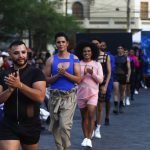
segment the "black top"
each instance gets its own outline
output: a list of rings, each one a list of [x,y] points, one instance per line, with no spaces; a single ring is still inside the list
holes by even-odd
[[[104,81],[102,82],[105,82],[107,77],[108,72],[107,71],[107,64],[108,54],[104,53],[103,55],[99,55],[98,60],[98,62],[100,62],[102,66],[104,78]]]
[[[5,118],[9,118],[9,120],[16,121],[27,121],[31,119],[39,119],[40,105],[39,103],[32,100],[17,89],[11,94],[11,95],[8,99],[4,104],[4,116]],[[30,87],[32,87],[32,84],[38,81],[45,81],[45,79],[44,75],[41,70],[28,65],[24,68],[19,70],[20,78],[21,82]],[[4,90],[5,90],[8,88],[4,81],[4,77],[11,73],[15,71],[13,67],[3,71],[0,77],[0,85],[2,85]]]
[[[127,68],[127,57],[123,55],[121,56],[116,56],[115,58],[116,70],[116,74],[124,75],[127,74],[128,69]]]

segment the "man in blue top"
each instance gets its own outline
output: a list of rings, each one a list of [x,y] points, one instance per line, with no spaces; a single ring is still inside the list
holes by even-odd
[[[73,117],[76,106],[76,90],[75,85],[79,83],[81,79],[80,74],[80,66],[78,58],[74,55],[69,53],[67,50],[69,43],[68,38],[66,34],[62,32],[60,32],[55,35],[55,39],[57,50],[58,48],[58,53],[49,58],[47,61],[45,69],[45,75],[48,83],[50,83],[50,93],[49,108],[51,116],[50,130],[51,130],[53,135],[54,135],[55,142],[58,150],[68,150],[68,148],[70,144],[70,132],[72,125]]]

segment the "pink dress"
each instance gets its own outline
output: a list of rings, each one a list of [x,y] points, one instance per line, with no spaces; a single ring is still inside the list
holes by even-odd
[[[77,97],[77,101],[80,109],[86,107],[87,104],[93,105],[97,105],[98,97],[99,88],[99,84],[102,83],[103,79],[103,74],[102,67],[100,63],[92,60],[93,61],[87,62],[82,61],[80,62],[81,68],[81,75],[82,79],[79,85],[78,84]],[[93,69],[93,73],[92,75],[88,73],[86,74],[84,74],[86,68],[90,68]]]

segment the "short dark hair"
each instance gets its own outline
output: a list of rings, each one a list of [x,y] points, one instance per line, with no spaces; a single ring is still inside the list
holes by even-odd
[[[56,43],[56,39],[59,37],[63,37],[67,40],[65,41],[69,41],[69,39],[66,33],[64,32],[60,32],[56,33],[55,37],[55,41]]]
[[[95,37],[96,38],[92,38],[91,41],[92,42],[94,40],[98,41],[100,44],[102,41],[100,39]]]
[[[83,49],[86,47],[90,47],[92,52],[92,58],[90,59],[95,60],[97,60],[99,55],[99,51],[97,46],[93,43],[89,42],[82,42],[80,43],[76,46],[75,53],[81,61],[82,60],[84,59],[83,56]]]
[[[16,46],[24,44],[26,46],[24,42],[19,40],[12,42],[9,47],[9,48],[13,48],[11,47]]]

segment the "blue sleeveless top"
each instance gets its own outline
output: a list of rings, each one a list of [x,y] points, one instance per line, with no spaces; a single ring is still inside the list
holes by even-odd
[[[52,76],[56,75],[58,73],[57,69],[58,71],[58,64],[61,63],[66,62],[70,62],[70,64],[68,68],[67,67],[66,72],[68,72],[68,73],[73,75],[74,73],[74,62],[79,62],[79,60],[78,59],[74,59],[74,55],[72,54],[70,54],[70,58],[65,59],[61,58],[58,57],[58,54],[54,54],[56,55],[53,55],[52,71]],[[70,80],[64,76],[62,75],[57,81],[51,84],[51,89],[56,89],[61,90],[68,91],[75,87],[75,83]]]

